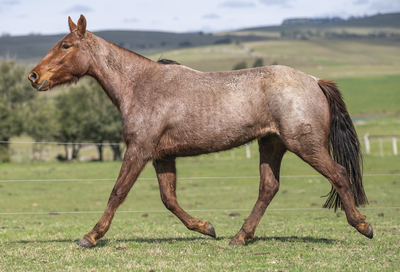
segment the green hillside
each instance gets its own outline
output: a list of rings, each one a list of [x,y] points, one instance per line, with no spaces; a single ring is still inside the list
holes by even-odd
[[[205,34],[201,32],[195,33],[178,33],[139,31],[129,31],[112,30],[95,32],[94,34],[116,44],[141,54],[145,54],[157,52],[162,52],[167,50],[187,48],[208,45],[230,43],[233,41],[232,36],[228,34],[224,35],[219,35]],[[44,36],[43,35],[15,36],[17,37],[10,36],[0,37],[0,58],[11,58],[34,62],[44,57],[47,53],[59,40],[63,38],[65,34]],[[240,40],[245,41],[249,41],[266,40],[262,37],[244,34],[239,36]]]

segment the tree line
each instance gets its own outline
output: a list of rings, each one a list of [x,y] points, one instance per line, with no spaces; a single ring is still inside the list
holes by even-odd
[[[98,160],[103,161],[103,143],[122,143],[122,121],[118,111],[101,88],[94,80],[88,79],[53,96],[41,94],[32,88],[26,77],[29,71],[26,66],[18,65],[14,60],[0,60],[0,162],[10,162],[10,146],[9,142],[11,138],[25,134],[29,136],[36,142],[55,142],[70,143],[65,146],[65,155],[58,158],[68,160],[77,159],[79,151],[83,146],[79,143],[88,142],[97,143]],[[114,160],[121,160],[121,144],[111,145]]]

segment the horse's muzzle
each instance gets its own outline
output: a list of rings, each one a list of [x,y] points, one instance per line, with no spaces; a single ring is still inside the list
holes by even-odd
[[[40,91],[45,87],[48,82],[49,81],[45,80],[41,83],[37,82],[39,81],[39,76],[36,72],[32,71],[28,76],[28,78],[31,82],[33,87]]]

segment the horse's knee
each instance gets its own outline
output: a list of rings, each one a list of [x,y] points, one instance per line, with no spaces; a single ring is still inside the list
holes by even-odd
[[[279,182],[275,180],[266,183],[261,186],[260,187],[259,198],[262,200],[271,200],[279,190]]]
[[[113,190],[110,196],[108,203],[113,204],[119,205],[123,203],[126,198],[127,194],[128,193],[120,190]]]
[[[162,201],[165,206],[168,210],[173,210],[176,206],[177,203],[176,198],[167,196],[166,195],[162,195]]]

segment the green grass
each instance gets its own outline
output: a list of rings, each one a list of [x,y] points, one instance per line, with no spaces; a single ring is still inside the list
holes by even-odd
[[[0,175],[2,180],[42,179],[46,181],[0,182],[0,201],[1,213],[19,213],[40,212],[44,214],[0,214],[0,271],[29,271],[33,270],[66,271],[133,271],[189,271],[293,271],[309,269],[314,271],[393,270],[400,265],[399,251],[400,247],[400,209],[384,209],[379,207],[399,207],[398,201],[400,176],[365,176],[365,189],[371,203],[368,207],[373,209],[362,210],[374,227],[376,237],[370,240],[357,233],[347,224],[344,212],[320,209],[326,199],[320,197],[330,191],[330,184],[321,176],[305,177],[287,177],[295,175],[318,175],[315,171],[292,154],[287,154],[282,165],[281,188],[260,223],[253,241],[242,247],[228,247],[229,240],[237,233],[257,199],[258,189],[258,158],[255,154],[256,145],[252,145],[252,159],[246,159],[244,149],[237,149],[233,161],[230,152],[221,153],[218,159],[213,155],[178,160],[178,198],[181,206],[194,216],[212,221],[217,233],[217,239],[206,237],[186,229],[180,221],[165,209],[160,199],[158,187],[153,168],[149,164],[145,169],[117,214],[109,231],[96,247],[91,249],[82,249],[74,243],[91,229],[100,217],[112,188],[120,166],[119,162],[95,163],[52,163],[0,164]],[[389,156],[385,157],[367,156],[365,160],[365,174],[399,174],[400,157]],[[255,178],[227,178],[235,176],[255,176]],[[56,179],[86,179],[74,181],[56,181]],[[207,179],[195,179],[208,176],[225,178]],[[228,216],[232,212],[238,212],[239,216]],[[304,210],[278,210],[291,208]],[[60,212],[57,216],[49,212]],[[61,212],[75,212],[67,215]]]
[[[400,115],[400,76],[377,76],[375,77],[351,78],[344,78],[335,80],[344,97],[349,112],[352,117],[365,116],[375,116]],[[396,128],[400,128],[398,124]]]

